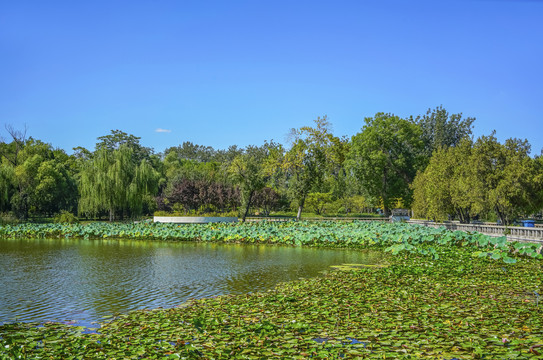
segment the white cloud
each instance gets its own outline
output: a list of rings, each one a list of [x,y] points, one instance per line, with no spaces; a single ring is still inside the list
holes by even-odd
[[[162,133],[171,133],[171,130],[159,128],[158,127],[155,131],[155,132]]]

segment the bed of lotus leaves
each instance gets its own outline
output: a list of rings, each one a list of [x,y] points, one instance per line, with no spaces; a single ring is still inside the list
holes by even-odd
[[[413,359],[543,359],[543,300],[539,297],[543,284],[543,265],[536,245],[522,243],[510,244],[503,239],[402,224],[260,223],[258,224],[185,226],[148,224],[122,225],[93,224],[86,231],[84,226],[43,226],[52,229],[47,236],[107,237],[111,236],[126,237],[189,240],[188,234],[195,232],[192,238],[201,241],[254,242],[325,246],[373,247],[390,250],[384,257],[389,266],[373,267],[346,267],[342,270],[332,270],[321,277],[282,284],[267,292],[193,300],[172,309],[141,310],[120,315],[102,325],[96,333],[85,333],[82,328],[58,324],[17,323],[0,325],[0,358],[61,359],[99,358],[108,359],[241,359],[296,358],[334,359],[338,358]],[[32,225],[2,229],[4,236],[30,236]]]
[[[336,222],[269,222],[223,224],[171,224],[147,222],[119,224],[98,222],[84,225],[80,224],[25,224],[0,226],[0,237],[49,238],[57,237],[90,239],[105,238],[150,239],[177,241],[187,241],[278,244],[300,246],[344,247],[357,248],[380,247],[395,254],[406,252],[427,255],[436,261],[439,255],[436,249],[441,246],[462,246],[472,248],[474,256],[487,257],[507,263],[513,263],[517,260],[510,254],[515,253],[523,256],[541,259],[541,244],[533,243],[507,242],[506,237],[493,237],[478,233],[468,233],[460,231],[449,231],[444,228],[433,228],[403,223],[361,222],[344,223]]]

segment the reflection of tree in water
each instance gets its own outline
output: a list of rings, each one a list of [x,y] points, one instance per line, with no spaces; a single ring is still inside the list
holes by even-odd
[[[0,256],[17,257],[17,262],[10,261],[0,262],[0,267],[7,276],[0,277],[0,288],[6,289],[0,300],[4,306],[0,310],[0,323],[16,316],[33,321],[63,320],[80,320],[82,325],[89,325],[93,321],[100,321],[102,316],[125,312],[135,309],[177,306],[189,299],[261,291],[273,288],[277,283],[295,280],[301,277],[312,277],[334,265],[349,263],[374,263],[379,261],[372,254],[350,250],[333,250],[297,247],[253,245],[238,245],[211,243],[176,243],[118,240],[74,240],[70,239],[32,240],[31,246],[25,241],[13,241],[6,243],[0,238]],[[22,303],[21,299],[33,299],[32,303]]]
[[[238,294],[265,290],[273,288],[277,283],[292,281],[302,278],[319,276],[324,270],[328,270],[329,266],[348,263],[367,264],[377,264],[381,258],[380,253],[348,250],[334,250],[294,247],[272,246],[251,246],[241,245],[230,248],[235,254],[237,268],[234,276],[226,278],[223,285],[225,292]]]

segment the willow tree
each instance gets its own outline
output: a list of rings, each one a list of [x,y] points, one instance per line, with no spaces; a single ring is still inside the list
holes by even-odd
[[[145,158],[138,163],[134,156],[134,151],[128,146],[122,145],[117,149],[100,149],[95,152],[93,157],[85,163],[81,172],[79,188],[81,197],[79,205],[79,210],[82,214],[95,216],[103,212],[108,212],[110,221],[114,220],[117,214],[123,216],[128,213],[132,216],[137,216],[142,214],[144,202],[151,196],[155,195],[157,191],[159,174],[153,168]]]
[[[429,164],[424,171],[418,173],[412,185],[413,193],[413,210],[417,216],[425,217],[440,221],[446,220],[450,217],[455,216],[463,223],[469,223],[473,212],[473,203],[472,185],[470,181],[471,165],[470,160],[473,144],[470,138],[466,138],[455,147],[440,148],[434,152]]]
[[[15,174],[14,167],[6,162],[4,163],[0,160],[0,212],[10,210],[10,202],[12,195],[15,191]]]

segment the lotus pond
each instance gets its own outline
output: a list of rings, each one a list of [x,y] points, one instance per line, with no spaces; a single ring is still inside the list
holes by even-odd
[[[201,242],[277,243],[306,247],[351,247],[385,251],[386,266],[346,266],[330,270],[325,276],[282,283],[270,290],[239,295],[229,295],[189,301],[176,308],[134,311],[118,316],[104,323],[97,334],[85,334],[80,327],[52,323],[44,324],[20,323],[6,324],[0,327],[0,355],[7,358],[159,358],[245,359],[276,358],[346,358],[519,359],[542,358],[543,334],[542,264],[539,245],[509,242],[504,239],[401,224],[363,223],[342,224],[332,223],[259,223],[261,224],[184,226],[147,224],[116,226],[96,224],[88,228],[83,226],[43,226],[29,225],[1,228],[2,235],[13,239],[25,236],[95,239],[116,237],[161,239],[175,241],[192,239]]]
[[[240,294],[271,289],[279,282],[296,280],[300,278],[317,276],[331,265],[347,263],[377,263],[381,257],[380,253],[352,250],[322,249],[298,247],[234,244],[105,239],[86,240],[76,239],[0,239],[0,323],[18,321],[53,321],[93,327],[105,316],[144,308],[173,307],[192,298],[201,298],[229,294]]]

